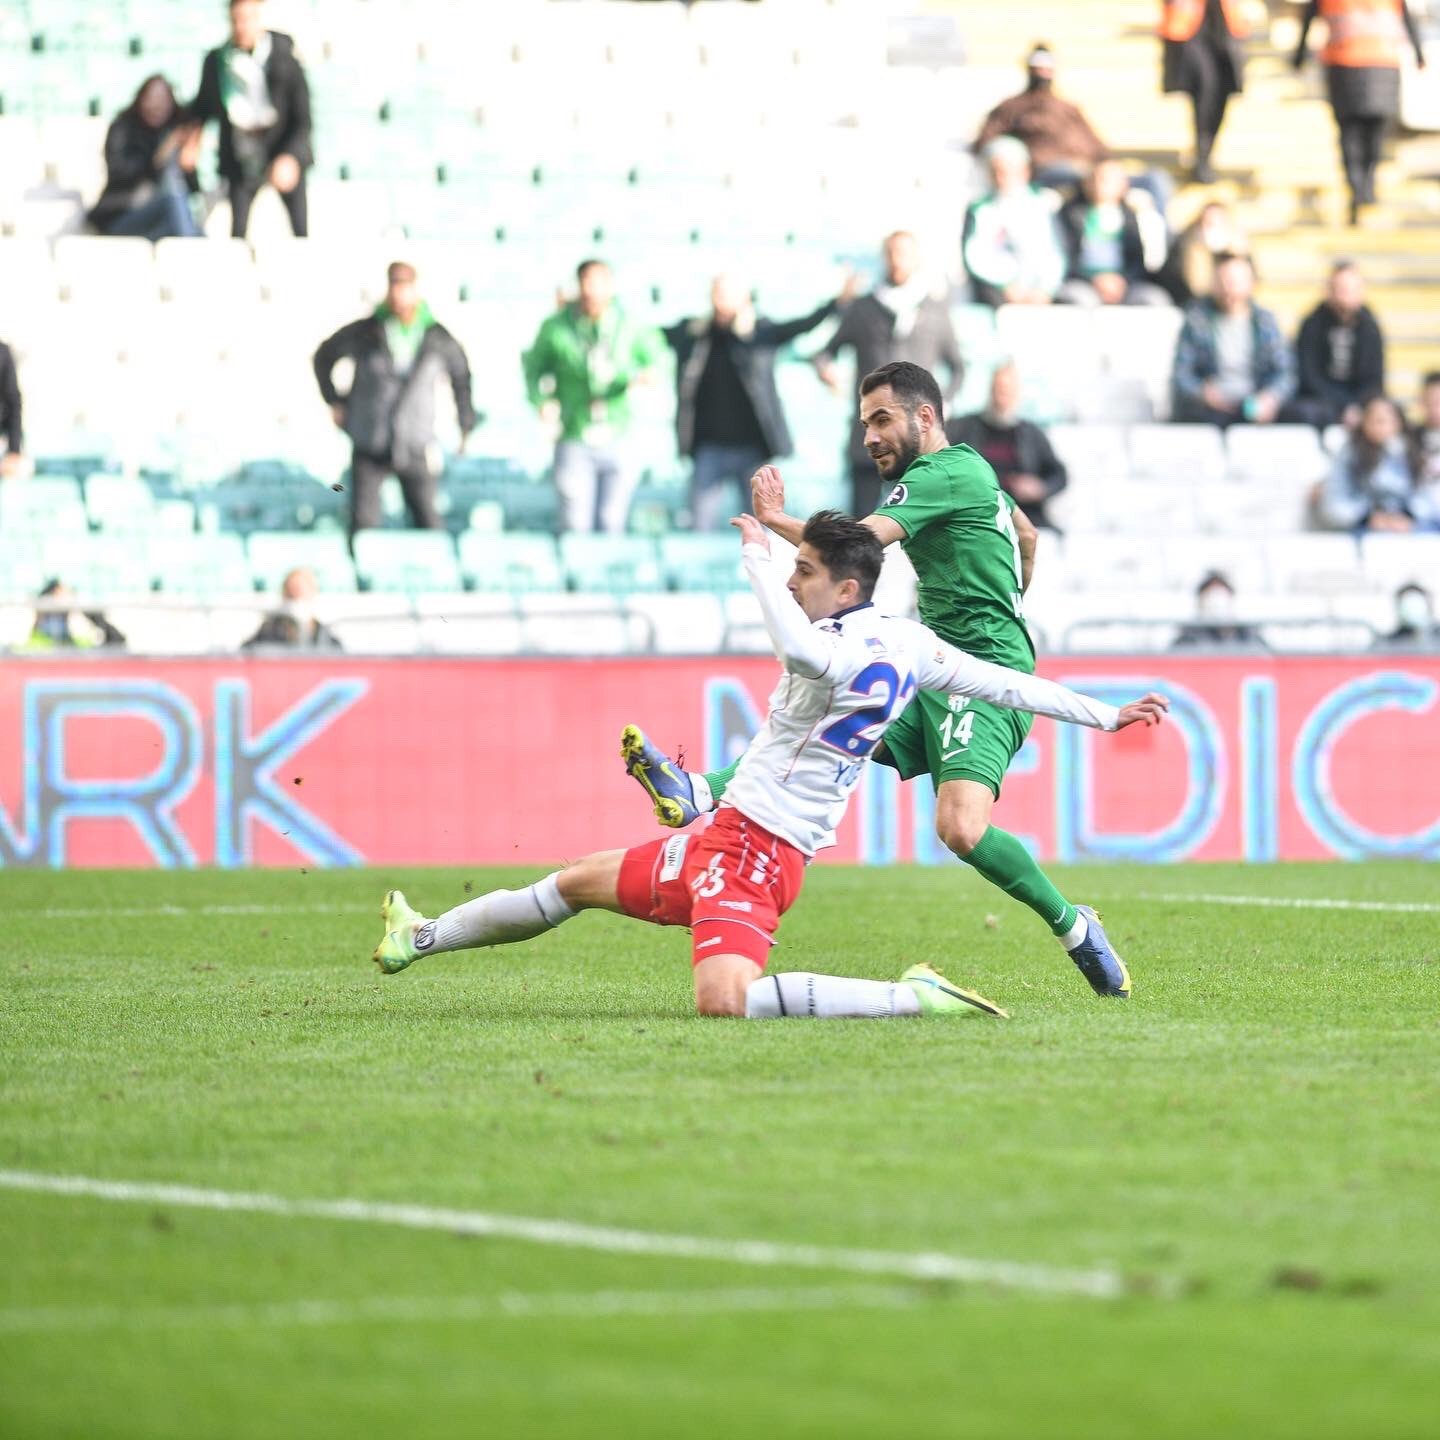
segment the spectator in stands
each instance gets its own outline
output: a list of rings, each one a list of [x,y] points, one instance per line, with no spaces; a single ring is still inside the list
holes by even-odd
[[[648,381],[663,342],[658,333],[631,321],[615,298],[612,272],[602,260],[589,259],[577,267],[578,297],[545,319],[523,364],[529,398],[549,425],[558,421],[559,435],[555,450],[554,481],[561,500],[561,525],[567,531],[624,533],[638,476],[626,444],[632,385]]]
[[[65,602],[74,599],[74,591],[59,578],[47,582],[37,597],[47,606],[36,611],[31,634],[18,649],[29,652],[74,648],[125,647],[126,637],[99,611],[81,612],[63,607]]]
[[[14,356],[8,345],[0,341],[0,437],[5,444],[0,453],[0,478],[7,478],[21,474],[25,466],[24,455],[22,412],[22,399]]]
[[[1306,63],[1308,29],[1316,16],[1326,19],[1328,37],[1320,58],[1325,68],[1329,98],[1338,128],[1342,161],[1351,195],[1350,222],[1357,225],[1361,207],[1375,202],[1374,178],[1386,133],[1400,109],[1400,69],[1407,39],[1422,70],[1426,62],[1417,28],[1405,0],[1311,0],[1304,13],[1294,60],[1297,71]]]
[[[1216,256],[1228,253],[1248,255],[1250,249],[1248,237],[1229,208],[1221,202],[1213,201],[1205,205],[1193,221],[1180,232],[1171,248],[1160,279],[1177,303],[1184,305],[1213,291]]]
[[[1352,429],[1359,419],[1363,402],[1384,389],[1385,343],[1378,322],[1365,302],[1365,282],[1354,262],[1342,259],[1334,265],[1328,282],[1326,298],[1311,311],[1300,327],[1296,348],[1299,384],[1297,394],[1287,407],[1284,418],[1323,429],[1339,422]]]
[[[720,275],[711,283],[711,315],[670,326],[664,333],[676,357],[678,443],[680,452],[692,458],[691,513],[694,530],[722,531],[738,508],[749,508],[749,477],[768,460],[791,453],[791,438],[774,378],[778,348],[820,325],[854,297],[854,277],[848,279],[841,295],[804,317],[780,323],[757,315],[748,289],[731,275]]]
[[[471,396],[471,376],[466,354],[457,340],[434,317],[419,293],[416,267],[400,260],[389,265],[386,299],[372,314],[345,326],[322,342],[312,360],[320,391],[336,423],[352,441],[350,533],[381,524],[380,487],[387,472],[398,476],[412,526],[429,530],[443,527],[435,503],[437,478],[444,465],[436,432],[435,395],[437,382],[444,378],[451,384],[461,434],[460,449],[477,420]],[[349,392],[342,396],[336,389],[332,373],[341,358],[353,361],[354,375]]]
[[[1123,163],[1109,158],[1098,162],[1082,185],[1082,192],[1066,203],[1059,216],[1067,254],[1067,277],[1057,297],[1065,303],[1089,306],[1108,305],[1170,305],[1170,296],[1148,276],[1139,218],[1126,199],[1131,184]]]
[[[1188,308],[1177,343],[1172,382],[1174,420],[1228,425],[1239,422],[1267,424],[1275,420],[1294,390],[1294,368],[1291,353],[1273,313],[1253,303],[1254,273],[1247,256],[1224,253],[1217,257],[1214,294]]]
[[[283,579],[281,591],[282,607],[267,615],[255,633],[242,644],[245,649],[266,646],[276,646],[337,651],[343,648],[338,638],[316,615],[316,603],[319,593],[318,579],[312,570],[302,567],[291,570]]]
[[[1052,199],[1031,183],[1031,161],[1023,143],[1007,135],[990,142],[983,153],[991,175],[991,190],[967,208],[962,239],[962,253],[978,302],[993,306],[1004,304],[1051,304],[1065,276],[1066,260]]]
[[[164,75],[153,74],[144,81],[130,105],[116,116],[108,129],[105,142],[107,180],[103,192],[87,218],[100,234],[140,236],[153,240],[171,236],[195,237],[202,233],[190,209],[190,184],[194,168],[193,145],[186,146],[192,132],[184,125],[172,88]],[[188,157],[190,179],[182,167]]]
[[[984,411],[949,421],[945,427],[951,444],[967,444],[977,451],[996,471],[1001,487],[1012,496],[1028,520],[1038,527],[1056,528],[1046,512],[1047,501],[1066,487],[1068,475],[1041,427],[1020,416],[1021,392],[1018,369],[1011,361],[1001,364],[992,376],[989,406]]]
[[[948,401],[961,384],[964,365],[946,301],[935,295],[931,278],[925,273],[915,235],[901,230],[886,237],[883,248],[884,279],[870,293],[855,300],[846,309],[833,338],[812,360],[823,383],[838,395],[843,381],[835,359],[845,350],[853,351],[857,379],[896,359],[912,362],[936,375],[945,370],[944,398]],[[847,449],[851,514],[868,516],[879,502],[882,484],[873,459],[865,448],[863,427],[851,420]]]
[[[1196,589],[1196,619],[1182,626],[1172,644],[1172,648],[1222,647],[1247,648],[1263,647],[1263,642],[1253,626],[1235,621],[1235,592],[1227,576],[1218,571],[1212,571],[1203,577]]]
[[[1396,628],[1377,641],[1377,648],[1440,648],[1440,624],[1436,620],[1431,593],[1417,583],[1408,583],[1397,590],[1395,596]]]
[[[1398,405],[1386,395],[1376,395],[1366,403],[1354,432],[1334,461],[1332,469],[1320,492],[1319,503],[1320,516],[1330,528],[1361,531],[1408,532],[1429,517],[1418,510],[1418,496],[1411,448],[1405,432],[1404,417]]]
[[[996,106],[985,119],[973,148],[980,153],[997,137],[1013,136],[1026,146],[1038,185],[1060,189],[1073,185],[1107,154],[1106,146],[1077,106],[1060,98],[1054,91],[1055,61],[1050,47],[1042,42],[1034,45],[1027,58],[1027,82],[1026,89]]]
[[[1412,433],[1413,459],[1418,487],[1424,497],[1426,511],[1440,517],[1440,370],[1426,374],[1422,383],[1420,420]]]
[[[1240,0],[1164,0],[1160,32],[1164,44],[1162,86],[1164,93],[1185,93],[1191,96],[1194,120],[1195,154],[1192,176],[1198,183],[1209,184],[1216,178],[1210,159],[1231,96],[1243,90],[1244,42],[1247,32]]]
[[[255,195],[266,182],[274,187],[285,205],[295,236],[308,234],[305,172],[313,162],[309,87],[290,36],[264,28],[262,0],[229,0],[231,40],[205,55],[198,95],[187,109],[187,117],[202,126],[216,120],[220,137],[219,169],[228,186],[234,237],[244,237]]]

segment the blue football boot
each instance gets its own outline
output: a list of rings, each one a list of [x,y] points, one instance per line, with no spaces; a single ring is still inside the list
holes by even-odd
[[[687,772],[647,740],[638,726],[630,725],[623,730],[621,753],[628,774],[640,784],[650,797],[655,815],[661,824],[670,828],[683,828],[698,818],[700,812],[696,805],[691,781]]]
[[[1097,913],[1092,907],[1081,905],[1076,909],[1087,921],[1087,937],[1074,949],[1068,953],[1097,995],[1129,999],[1131,991],[1131,980],[1127,967],[1109,942]]]

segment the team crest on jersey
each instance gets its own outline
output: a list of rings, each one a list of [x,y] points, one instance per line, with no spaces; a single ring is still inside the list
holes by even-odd
[[[908,487],[903,483],[898,483],[893,489],[883,503],[885,507],[903,505],[908,498]]]

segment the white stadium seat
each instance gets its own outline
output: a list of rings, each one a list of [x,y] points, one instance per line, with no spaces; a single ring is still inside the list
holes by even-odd
[[[1356,542],[1349,534],[1308,533],[1269,538],[1265,546],[1273,587],[1278,593],[1315,597],[1373,590],[1374,583],[1362,568]]]
[[[1224,445],[1220,430],[1215,426],[1191,424],[1151,424],[1132,426],[1128,436],[1132,473],[1135,477],[1198,481],[1224,478],[1227,469]]]
[[[1440,596],[1440,534],[1367,534],[1360,542],[1363,571],[1375,584],[1392,591],[1405,584],[1418,583],[1435,595]]]
[[[1237,425],[1230,428],[1225,437],[1229,472],[1232,478],[1250,483],[1294,486],[1307,485],[1323,477],[1330,466],[1316,430],[1309,425]]]
[[[1164,590],[1170,582],[1163,549],[1164,540],[1161,534],[1142,535],[1083,534],[1072,532],[1066,535],[1067,574],[1074,593],[1085,591],[1127,591]]]

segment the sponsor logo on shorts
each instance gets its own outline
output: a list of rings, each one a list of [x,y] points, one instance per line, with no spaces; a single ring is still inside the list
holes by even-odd
[[[662,883],[678,879],[682,872],[686,850],[690,839],[690,835],[677,835],[666,842],[662,852],[662,864],[659,878]]]
[[[430,950],[435,941],[436,921],[427,921],[416,930],[413,941],[414,947],[418,953]]]
[[[722,900],[718,902],[718,908],[725,908],[748,913],[752,911],[752,903],[747,901],[742,901]]]
[[[883,502],[883,507],[903,505],[908,500],[908,487],[903,483],[898,483]]]

